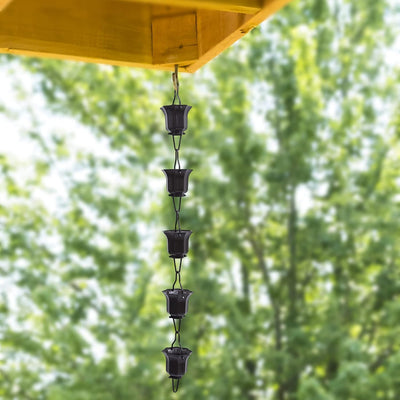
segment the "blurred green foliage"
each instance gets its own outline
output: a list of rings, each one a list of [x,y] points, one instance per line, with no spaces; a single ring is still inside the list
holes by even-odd
[[[2,57],[2,65],[22,66],[35,78],[37,93],[46,99],[47,112],[71,117],[88,130],[94,147],[73,148],[67,126],[44,137],[37,123],[23,133],[27,143],[35,144],[35,161],[26,166],[16,164],[2,151],[0,161],[0,188],[5,201],[0,204],[1,285],[0,304],[0,398],[38,400],[210,399],[347,400],[400,399],[400,244],[400,167],[399,70],[389,56],[397,28],[392,17],[400,3],[380,0],[297,0],[192,77],[181,75],[181,98],[193,106],[182,148],[183,167],[194,168],[190,181],[190,196],[184,199],[182,221],[184,229],[192,229],[191,249],[183,271],[183,286],[194,291],[183,327],[183,345],[194,350],[178,395],[171,395],[162,350],[171,343],[172,330],[161,291],[170,286],[173,276],[161,230],[172,227],[172,204],[166,194],[161,169],[173,165],[172,147],[158,107],[171,101],[171,85],[169,73],[46,60]],[[54,208],[45,200],[54,179],[63,181],[66,197],[55,186],[52,193],[59,201]],[[17,176],[25,167],[30,178],[21,183]],[[35,195],[40,188],[45,196]]]

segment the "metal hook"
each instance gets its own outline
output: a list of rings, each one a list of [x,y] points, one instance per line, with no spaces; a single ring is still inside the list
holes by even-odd
[[[178,66],[176,63],[175,67],[175,71],[172,75],[172,79],[174,88],[174,96],[172,104],[175,104],[175,100],[178,99],[179,103],[180,106],[181,104],[181,100],[179,94],[179,83],[178,70]]]
[[[179,92],[179,83],[178,70],[178,66],[176,63],[175,68],[175,72],[172,74],[172,78],[174,89],[177,92]]]

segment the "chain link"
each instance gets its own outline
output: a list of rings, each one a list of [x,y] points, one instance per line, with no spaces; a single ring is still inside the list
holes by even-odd
[[[180,331],[181,329],[181,319],[177,319],[173,318],[174,331],[175,337],[174,335],[174,339],[171,345],[171,349],[173,347],[177,340],[178,341],[178,345],[181,349],[182,348],[181,343]]]
[[[182,262],[183,258],[179,259],[179,264],[177,265],[176,259],[173,259],[174,263],[175,275],[175,279],[173,283],[172,289],[175,290],[175,286],[178,280],[179,285],[181,290],[183,290],[182,284],[181,281],[181,272]]]
[[[176,135],[172,135],[173,146],[175,151],[174,169],[181,169],[181,166],[179,157],[179,153],[181,145],[182,139],[182,134],[180,134],[179,137],[178,143],[176,143],[175,136]],[[178,168],[175,167],[179,166],[178,167]]]
[[[176,379],[177,378],[173,378],[172,381],[172,389],[175,394],[178,390],[179,386],[180,378]]]
[[[172,197],[173,205],[175,213],[175,226],[174,230],[180,232],[181,232],[180,216],[182,201],[182,197],[179,197],[177,201],[175,197]]]

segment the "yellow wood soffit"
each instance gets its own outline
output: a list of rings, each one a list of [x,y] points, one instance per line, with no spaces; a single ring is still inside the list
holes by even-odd
[[[261,10],[263,4],[263,0],[149,0],[121,0],[133,3],[150,4],[171,7],[182,7],[196,9],[204,9],[221,11],[250,14],[254,14]]]
[[[0,0],[0,12],[7,7],[7,5],[13,0]]]
[[[179,65],[181,71],[194,72],[292,0],[266,0],[262,3],[258,0],[150,0],[84,0],[0,0],[0,52],[6,53],[63,59],[164,70],[173,70],[175,64]]]

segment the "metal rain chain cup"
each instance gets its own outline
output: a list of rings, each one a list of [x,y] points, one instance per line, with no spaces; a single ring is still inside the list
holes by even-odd
[[[192,107],[187,105],[180,105],[182,104],[177,105],[173,104],[171,105],[164,106],[160,108],[164,112],[165,118],[165,123],[166,129],[170,135],[184,135],[188,125],[188,113]]]
[[[167,238],[167,245],[169,256],[173,261],[175,273],[175,278],[171,289],[163,290],[167,303],[167,310],[173,322],[174,330],[174,339],[171,345],[162,351],[166,358],[166,370],[172,380],[172,391],[177,393],[181,378],[186,373],[188,360],[192,351],[181,346],[181,338],[180,333],[182,320],[188,311],[188,304],[192,291],[182,288],[181,277],[182,262],[189,250],[189,237],[193,231],[181,229],[180,218],[182,199],[187,194],[189,183],[189,176],[192,171],[191,169],[182,169],[179,158],[179,152],[182,140],[188,125],[188,116],[191,106],[181,104],[179,92],[178,69],[176,65],[173,76],[174,88],[174,96],[172,105],[160,107],[164,113],[166,129],[171,136],[175,153],[175,157],[173,169],[163,169],[166,179],[167,190],[172,199],[175,215],[175,229],[163,231]],[[174,104],[177,99],[180,104]]]
[[[166,358],[166,369],[172,379],[179,380],[186,372],[188,359],[192,351],[186,348],[172,347],[170,348],[166,348],[162,351]]]
[[[188,311],[188,300],[192,293],[192,291],[184,289],[167,289],[163,291],[163,292],[166,297],[167,301],[167,311],[170,315],[171,318],[180,319],[186,315]]]
[[[192,232],[193,231],[187,230],[177,230],[179,231],[171,230],[167,230],[163,232],[166,236],[168,241],[168,251],[171,258],[183,258],[187,255],[189,248],[189,238]]]
[[[192,171],[191,169],[164,169],[163,171],[166,177],[167,190],[168,190],[170,196],[177,197],[184,197],[188,190],[189,176]]]

